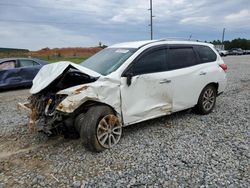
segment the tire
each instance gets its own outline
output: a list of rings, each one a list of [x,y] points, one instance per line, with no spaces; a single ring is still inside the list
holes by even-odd
[[[80,121],[83,122],[85,117],[85,114],[87,113],[82,113],[80,114],[75,118],[74,125],[76,131],[80,134],[81,129],[81,125]]]
[[[84,114],[80,114],[76,119],[76,125],[74,126],[78,127],[81,139],[82,140],[84,145],[87,149],[91,151],[100,152],[106,149],[110,149],[111,148],[118,143],[121,137],[122,131],[122,127],[118,119],[114,114],[113,110],[110,107],[102,105],[104,106],[99,105],[101,106],[94,106],[90,107],[88,111]]]
[[[215,86],[211,84],[209,85],[207,85],[202,91],[199,97],[198,102],[195,108],[195,110],[198,114],[205,115],[211,113],[214,108],[216,102],[217,90]]]

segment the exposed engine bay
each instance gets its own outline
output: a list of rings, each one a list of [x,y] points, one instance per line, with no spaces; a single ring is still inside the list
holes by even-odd
[[[57,106],[67,97],[67,95],[57,94],[56,93],[61,90],[72,87],[78,85],[89,83],[96,81],[99,77],[93,77],[83,73],[73,67],[69,66],[64,72],[47,87],[42,90],[38,93],[31,95],[28,99],[28,106],[26,105],[31,111],[29,125],[30,129],[34,129],[37,131],[42,131],[49,135],[61,133],[65,132],[69,133],[71,128],[70,123],[72,125],[74,121],[75,114],[64,114],[56,110]]]

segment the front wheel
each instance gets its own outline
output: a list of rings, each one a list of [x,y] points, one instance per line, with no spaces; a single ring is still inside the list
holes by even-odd
[[[89,108],[89,110],[83,115],[85,116],[78,115],[83,118],[78,119],[77,123],[80,128],[79,132],[84,144],[86,148],[92,151],[96,151],[99,152],[104,150],[105,149],[109,149],[111,148],[119,142],[122,134],[122,126],[119,120],[110,107],[106,106],[93,106]]]
[[[216,101],[217,92],[216,88],[212,85],[207,85],[202,91],[199,97],[198,103],[197,104],[195,108],[196,112],[203,115],[208,114],[212,111],[215,105]]]

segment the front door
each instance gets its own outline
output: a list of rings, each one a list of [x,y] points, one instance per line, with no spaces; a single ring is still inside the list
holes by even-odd
[[[171,80],[168,79],[168,76],[166,64],[166,51],[165,47],[159,47],[157,48],[151,49],[144,52],[134,61],[124,73],[121,79],[121,91],[122,111],[123,121],[124,125],[128,125],[134,123],[168,114],[172,111],[172,85]],[[128,83],[126,75],[132,75],[131,83]]]

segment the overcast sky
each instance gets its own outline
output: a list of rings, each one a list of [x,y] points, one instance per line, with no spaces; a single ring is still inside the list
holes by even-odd
[[[125,41],[142,40],[150,38],[149,18],[149,0],[0,0],[0,47],[26,48],[31,50],[35,50],[47,47],[51,48],[58,47],[78,47],[97,46],[99,41],[108,45]],[[216,39],[221,40],[222,31],[224,26],[226,29],[225,40],[230,40],[234,38],[241,37],[250,39],[250,0],[157,0],[153,0],[154,20],[154,39],[175,37],[188,38],[191,34],[193,39],[204,40],[210,41]]]

